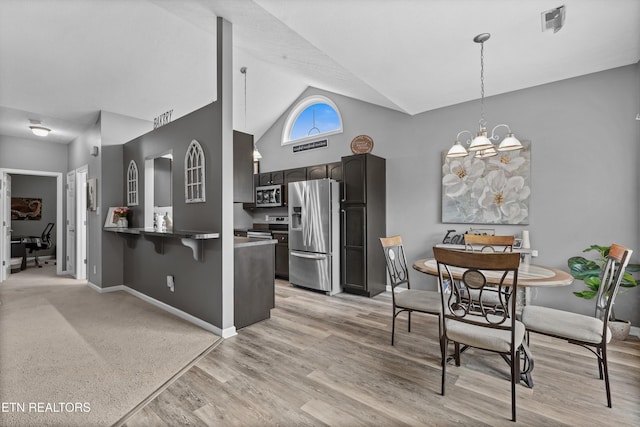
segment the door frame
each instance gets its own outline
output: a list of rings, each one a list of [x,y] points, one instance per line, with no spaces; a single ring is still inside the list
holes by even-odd
[[[87,279],[87,268],[88,244],[87,239],[88,233],[87,224],[86,185],[88,177],[88,165],[84,165],[76,169],[75,182],[75,187],[76,193],[75,202],[76,206],[75,225],[76,248],[75,253],[76,258],[75,262],[76,274],[76,279]],[[82,182],[78,179],[83,176]]]
[[[4,168],[0,168],[0,175],[4,173],[15,175],[47,176],[56,178],[56,226],[56,272],[59,276],[64,273],[63,268],[63,257],[65,246],[64,242],[66,234],[63,222],[63,178],[63,173],[59,172],[42,171],[21,169]],[[0,233],[0,247],[4,247],[6,237],[4,233]],[[0,224],[3,221],[10,221],[10,218],[5,218],[4,210],[0,211]],[[1,274],[0,281],[4,280]]]

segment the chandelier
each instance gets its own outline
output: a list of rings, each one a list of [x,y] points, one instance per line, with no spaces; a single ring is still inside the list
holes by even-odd
[[[458,133],[454,144],[449,150],[446,157],[450,158],[463,157],[468,155],[470,151],[475,153],[475,158],[484,158],[497,155],[497,151],[506,151],[517,150],[523,148],[522,144],[514,135],[510,128],[507,124],[499,124],[492,129],[491,136],[488,135],[484,113],[484,44],[490,37],[490,33],[483,33],[474,37],[473,41],[481,45],[480,63],[481,65],[480,80],[481,84],[481,118],[479,121],[480,128],[475,137],[470,131],[464,130]],[[496,134],[496,130],[504,126],[507,130],[507,133],[496,149],[492,141],[497,141],[501,138]],[[470,146],[467,151],[460,140],[461,135],[467,133],[474,138],[466,140],[465,143]]]

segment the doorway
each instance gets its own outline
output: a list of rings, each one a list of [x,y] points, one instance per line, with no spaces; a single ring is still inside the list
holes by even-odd
[[[44,177],[55,177],[56,181],[55,186],[56,190],[55,201],[56,199],[55,218],[55,228],[56,232],[55,247],[56,274],[63,274],[63,265],[62,261],[64,252],[63,223],[63,206],[62,202],[63,188],[63,180],[62,173],[56,172],[0,168],[0,208],[0,223],[2,227],[0,234],[0,258],[3,268],[0,269],[0,282],[6,280],[11,271],[11,239],[12,231],[11,209],[12,187],[12,176],[21,175]]]

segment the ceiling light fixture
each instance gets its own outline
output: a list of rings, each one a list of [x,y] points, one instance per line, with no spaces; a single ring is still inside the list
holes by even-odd
[[[38,125],[31,125],[33,126],[29,126],[29,127],[34,135],[42,137],[46,137],[51,131],[51,129]]]
[[[506,151],[517,150],[523,148],[522,144],[514,135],[510,128],[507,124],[500,124],[494,127],[490,136],[488,136],[484,111],[484,44],[490,37],[490,33],[483,33],[474,37],[473,41],[481,44],[481,71],[480,75],[481,87],[481,118],[479,121],[480,129],[474,138],[470,131],[464,130],[458,133],[454,144],[449,150],[447,154],[447,158],[463,157],[469,155],[468,151],[473,151],[476,158],[484,158],[497,155],[497,151]],[[502,141],[496,149],[492,141],[497,141],[500,137],[494,132],[501,127],[506,127],[507,131],[507,135]],[[465,143],[469,146],[468,150],[464,147],[460,140],[460,136],[467,132],[473,139],[468,139]]]
[[[247,67],[241,67],[240,71],[244,76],[244,128],[246,131],[247,111]],[[257,161],[263,157],[258,150],[256,146],[254,140],[253,161]]]

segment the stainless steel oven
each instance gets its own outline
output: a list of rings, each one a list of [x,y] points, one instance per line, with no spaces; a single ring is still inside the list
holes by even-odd
[[[255,202],[255,207],[278,207],[283,205],[283,185],[270,185],[268,186],[262,186],[256,187]]]

